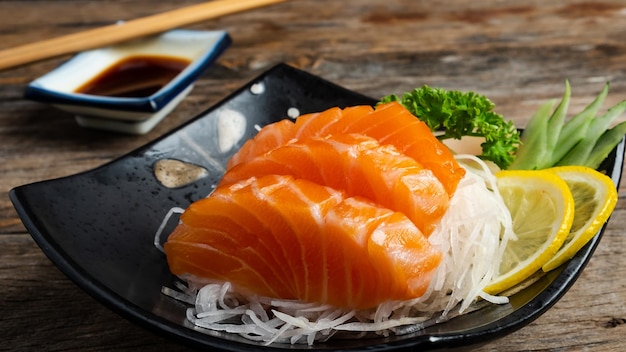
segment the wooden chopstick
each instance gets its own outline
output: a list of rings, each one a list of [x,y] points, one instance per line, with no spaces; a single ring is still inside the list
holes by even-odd
[[[101,47],[136,38],[162,32],[182,26],[221,16],[282,2],[287,0],[215,0],[120,23],[84,31],[55,38],[19,46],[0,51],[0,70],[25,64],[53,57]]]

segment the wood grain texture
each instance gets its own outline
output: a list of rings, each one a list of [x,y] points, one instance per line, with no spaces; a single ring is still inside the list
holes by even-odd
[[[145,17],[127,20],[101,27],[80,31],[65,35],[16,46],[0,51],[0,70],[19,66],[25,64],[29,64],[40,60],[116,44],[121,42],[156,34],[183,26],[194,24],[216,18],[275,4],[285,0],[213,0]]]
[[[73,174],[104,164],[164,134],[198,114],[276,63],[285,62],[372,97],[401,92],[423,84],[484,93],[496,103],[497,110],[523,127],[533,110],[547,98],[560,98],[567,78],[572,84],[571,112],[578,111],[591,101],[607,80],[612,84],[605,108],[626,98],[626,1],[608,0],[599,2],[567,0],[557,2],[504,0],[385,1],[361,0],[348,7],[343,1],[321,0],[295,0],[268,7],[200,23],[188,28],[227,30],[235,42],[201,78],[191,95],[151,132],[139,137],[78,128],[72,116],[39,103],[24,100],[22,94],[27,83],[68,58],[63,56],[0,73],[0,266],[0,350],[14,351],[109,350],[182,351],[186,348],[131,323],[104,307],[80,290],[53,266],[25,231],[6,193],[14,186]],[[621,185],[619,202],[605,234],[593,258],[575,285],[553,308],[525,328],[474,350],[479,351],[620,351],[626,343],[626,184]],[[139,17],[201,2],[186,0],[111,0],[1,1],[0,6],[0,49]]]

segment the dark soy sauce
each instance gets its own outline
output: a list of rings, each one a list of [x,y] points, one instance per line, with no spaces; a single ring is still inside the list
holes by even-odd
[[[163,56],[138,56],[124,58],[102,72],[75,90],[74,92],[93,95],[116,97],[144,97],[152,95],[160,89],[175,77],[190,64],[190,60],[182,58]]]

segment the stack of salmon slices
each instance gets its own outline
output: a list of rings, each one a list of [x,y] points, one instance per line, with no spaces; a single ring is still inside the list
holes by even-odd
[[[253,139],[248,140],[229,162],[224,177],[211,195],[190,205],[181,216],[181,222],[170,235],[164,247],[171,273],[197,283],[230,282],[237,291],[246,294],[321,303],[349,309],[367,309],[389,300],[404,300],[422,296],[443,256],[427,239],[447,210],[452,196],[465,171],[455,160],[451,152],[435,137],[427,126],[397,102],[383,105],[335,108],[264,126]]]

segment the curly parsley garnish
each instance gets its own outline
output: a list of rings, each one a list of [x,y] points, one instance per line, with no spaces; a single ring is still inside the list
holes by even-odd
[[[505,121],[503,117],[493,111],[494,104],[484,96],[473,92],[448,91],[440,88],[432,88],[426,85],[420,88],[403,94],[400,98],[397,94],[383,97],[380,103],[387,103],[396,100],[422,121],[434,132],[439,131],[444,133],[437,136],[441,140],[451,138],[459,139],[463,136],[480,136],[485,138],[485,142],[481,144],[482,148],[482,154],[478,156],[483,159],[492,161],[502,169],[506,169],[514,160],[516,152],[520,143],[520,134],[512,121]]]

